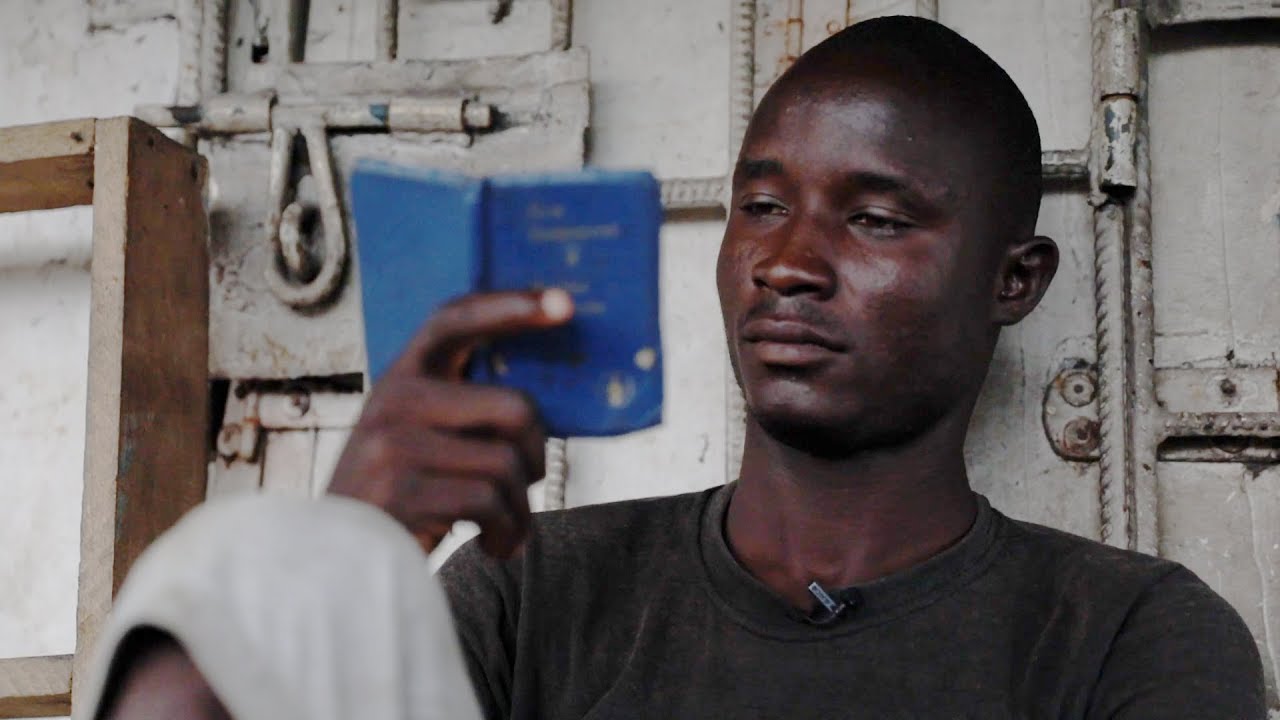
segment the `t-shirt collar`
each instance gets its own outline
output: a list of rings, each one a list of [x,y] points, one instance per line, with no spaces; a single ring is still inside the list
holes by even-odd
[[[874,581],[849,588],[826,589],[834,595],[856,598],[837,620],[817,625],[809,615],[793,607],[749,573],[734,557],[725,539],[724,520],[737,483],[730,483],[715,491],[704,509],[700,523],[700,554],[712,595],[737,622],[760,634],[797,640],[829,638],[878,625],[936,601],[968,582],[988,566],[994,553],[998,526],[1003,518],[982,495],[977,495],[978,507],[977,517],[968,532],[957,542],[939,554],[911,568]]]

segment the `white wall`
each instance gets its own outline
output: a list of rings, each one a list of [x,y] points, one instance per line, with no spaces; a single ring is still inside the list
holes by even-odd
[[[73,652],[85,406],[88,329],[88,255],[92,216],[86,207],[15,215],[0,215],[0,658]],[[90,31],[90,4],[84,0],[0,0],[0,126],[78,117],[128,114],[139,102],[172,102],[177,74],[177,25],[170,19],[148,20]]]

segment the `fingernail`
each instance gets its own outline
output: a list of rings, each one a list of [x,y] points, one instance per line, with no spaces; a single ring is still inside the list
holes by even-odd
[[[568,292],[559,288],[553,288],[543,292],[540,302],[541,308],[545,316],[552,320],[562,320],[570,317],[573,311],[573,302]]]

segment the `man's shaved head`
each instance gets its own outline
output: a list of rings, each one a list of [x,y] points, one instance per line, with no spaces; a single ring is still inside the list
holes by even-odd
[[[838,457],[914,441],[930,433],[942,433],[959,450],[1001,329],[1024,318],[1043,296],[1058,264],[1054,241],[1034,235],[1041,190],[1039,137],[1035,120],[1023,96],[1005,72],[973,44],[934,21],[891,16],[854,25],[808,51],[770,88],[750,122],[733,176],[732,203],[716,269],[732,364],[745,393],[751,430],[815,456]]]
[[[925,105],[936,118],[962,137],[991,173],[993,211],[998,210],[1013,240],[1033,234],[1042,190],[1040,138],[1037,123],[1025,98],[1008,74],[986,53],[954,31],[934,21],[909,16],[892,16],[868,20],[845,28],[805,53],[773,86],[762,101],[752,125],[767,123],[770,117],[801,101],[856,96],[866,91],[868,82],[900,91],[909,102]]]

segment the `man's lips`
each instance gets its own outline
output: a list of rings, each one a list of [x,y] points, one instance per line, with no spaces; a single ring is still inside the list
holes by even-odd
[[[741,339],[750,345],[760,361],[767,365],[801,366],[818,362],[846,349],[844,345],[827,334],[800,320],[773,317],[753,319],[743,326]]]

